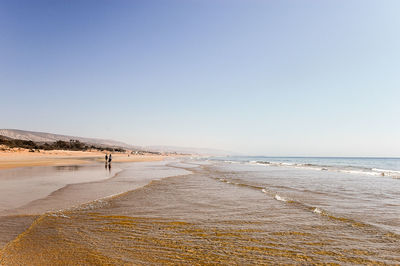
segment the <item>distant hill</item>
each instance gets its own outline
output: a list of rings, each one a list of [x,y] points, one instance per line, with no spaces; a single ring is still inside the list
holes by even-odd
[[[104,139],[92,138],[88,138],[56,134],[13,129],[0,129],[0,135],[8,138],[15,139],[31,141],[41,143],[50,143],[55,142],[60,140],[68,142],[71,140],[77,140],[84,143],[99,146],[122,148],[132,150],[136,150],[158,152],[173,152],[189,154],[209,155],[216,156],[221,156],[230,154],[230,152],[213,149],[203,148],[176,147],[174,146],[136,146],[117,141]]]
[[[50,143],[55,142],[59,140],[63,141],[78,140],[85,143],[100,146],[115,147],[119,147],[131,149],[135,149],[135,147],[131,145],[121,142],[111,140],[92,138],[88,138],[72,136],[62,135],[49,133],[28,131],[23,130],[9,129],[0,129],[0,135],[7,137],[7,138],[25,140],[30,140],[36,142],[46,142]]]

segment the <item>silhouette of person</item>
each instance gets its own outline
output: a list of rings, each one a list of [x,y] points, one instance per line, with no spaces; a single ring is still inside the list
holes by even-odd
[[[108,161],[110,165],[112,160],[112,155],[110,154],[108,158]]]
[[[107,165],[108,159],[108,155],[106,153],[105,157],[105,161]]]

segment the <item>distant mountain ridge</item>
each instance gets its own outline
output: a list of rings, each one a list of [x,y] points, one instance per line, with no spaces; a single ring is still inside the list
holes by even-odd
[[[14,139],[26,140],[30,140],[36,142],[46,142],[50,143],[55,142],[59,140],[63,141],[78,140],[81,142],[98,146],[103,146],[116,148],[121,148],[133,150],[151,151],[164,152],[173,152],[189,154],[220,156],[231,154],[231,152],[223,151],[215,149],[201,148],[176,147],[172,146],[137,146],[118,141],[96,138],[89,138],[56,134],[49,133],[43,132],[38,132],[14,129],[0,129],[0,135],[3,136]]]
[[[0,129],[0,135],[10,138],[14,139],[29,140],[36,142],[55,142],[59,140],[63,141],[78,140],[85,143],[105,146],[112,147],[119,147],[132,149],[136,147],[122,142],[104,139],[90,138],[71,136],[50,133],[29,131],[13,129]]]

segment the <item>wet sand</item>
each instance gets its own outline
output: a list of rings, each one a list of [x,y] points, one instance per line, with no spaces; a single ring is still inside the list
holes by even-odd
[[[45,213],[72,208],[87,202],[91,202],[136,188],[145,185],[153,180],[178,173],[174,169],[168,170],[166,165],[171,158],[162,162],[158,159],[162,156],[157,156],[153,162],[119,162],[127,159],[116,157],[110,168],[102,162],[91,161],[91,164],[24,167],[0,170],[0,248],[26,230],[36,218]],[[147,160],[151,160],[150,156],[143,156]],[[125,174],[126,170],[130,173],[128,178]]]
[[[148,184],[110,198],[81,205],[73,209],[41,215],[26,231],[11,242],[0,252],[0,264],[9,265],[46,265],[69,264],[73,265],[92,264],[132,265],[143,264],[159,265],[164,264],[224,264],[259,265],[278,264],[315,264],[350,265],[359,264],[380,265],[400,263],[400,240],[399,236],[377,228],[349,220],[320,215],[293,202],[283,202],[251,186],[229,183],[225,180],[235,180],[241,176],[234,172],[217,170],[206,164],[200,165],[171,162],[167,165],[154,165],[149,168],[143,168],[143,177]],[[163,171],[171,172],[173,168],[177,169],[173,176],[151,181],[145,177],[156,171],[162,176]],[[115,178],[115,183],[131,180],[134,172],[126,171],[124,175]]]

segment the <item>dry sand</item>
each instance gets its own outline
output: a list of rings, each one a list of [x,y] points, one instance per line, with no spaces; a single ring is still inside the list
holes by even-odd
[[[75,151],[55,150],[35,152],[30,152],[26,149],[13,149],[9,150],[0,150],[0,169],[14,168],[17,167],[40,166],[63,165],[70,165],[90,163],[94,161],[104,161],[105,152],[95,151]],[[163,155],[155,155],[151,154],[139,155],[134,155],[126,153],[112,153],[113,158],[113,162],[132,162],[155,161],[159,161],[164,159],[169,156]]]

